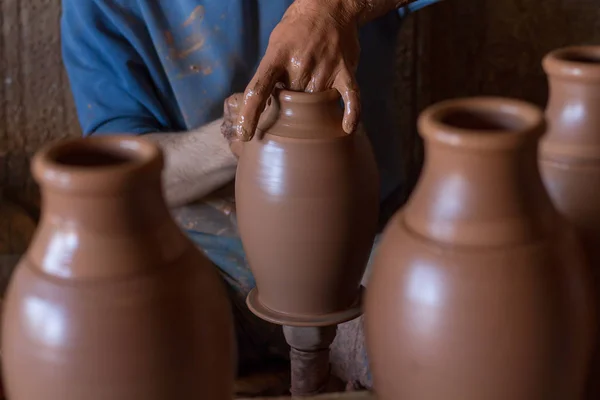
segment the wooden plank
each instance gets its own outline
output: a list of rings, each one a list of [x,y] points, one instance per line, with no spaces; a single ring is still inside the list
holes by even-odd
[[[546,80],[540,65],[542,57],[550,50],[567,45],[586,43],[600,43],[600,9],[596,0],[513,0],[493,1],[452,0],[442,2],[423,11],[419,16],[421,27],[419,34],[420,54],[420,80],[418,104],[422,108],[437,101],[460,96],[493,95],[509,96],[529,100],[541,106],[545,105],[547,95]]]
[[[0,187],[13,187],[20,191],[33,192],[29,166],[29,158],[40,146],[55,139],[76,135],[80,132],[68,83],[61,59],[59,20],[61,11],[61,0],[1,0],[0,6]]]

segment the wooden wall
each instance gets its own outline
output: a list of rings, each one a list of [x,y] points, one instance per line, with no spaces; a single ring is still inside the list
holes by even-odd
[[[60,39],[59,32],[60,0],[0,0],[0,187],[13,189],[19,192],[29,192],[33,189],[29,174],[28,162],[30,155],[45,143],[53,139],[78,134],[79,129],[65,73],[61,64]]]
[[[447,98],[480,94],[514,96],[544,105],[546,97],[546,83],[540,65],[541,57],[551,49],[569,44],[600,43],[600,8],[596,0],[445,0],[410,17],[402,32],[402,43],[398,50],[398,116],[402,123],[402,134],[405,139],[405,161],[413,181],[417,175],[422,153],[415,129],[415,121],[419,112],[429,104]],[[66,76],[61,65],[59,28],[60,0],[0,0],[0,188],[12,198],[35,199],[35,186],[29,177],[28,157],[40,146],[54,139],[80,134]]]
[[[437,4],[429,7],[414,15],[402,33],[403,41],[399,54],[399,90],[401,115],[406,144],[408,173],[413,182],[418,176],[419,167],[422,160],[422,150],[416,132],[415,120],[424,107],[441,100],[463,96],[489,95],[510,96],[530,101],[544,107],[547,96],[546,79],[541,67],[541,58],[554,48],[575,44],[600,44],[600,3],[596,0],[444,0]]]

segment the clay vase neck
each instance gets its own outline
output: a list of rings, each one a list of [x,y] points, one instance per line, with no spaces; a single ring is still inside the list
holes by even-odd
[[[268,130],[270,134],[283,137],[307,139],[319,139],[340,137],[346,135],[340,123],[343,112],[340,102],[340,97],[337,91],[333,89],[317,93],[307,93],[276,89],[270,99],[258,125],[258,130],[264,132]]]
[[[549,81],[549,98],[546,114],[552,118],[549,132],[542,145],[547,157],[549,152],[553,158],[559,158],[600,159],[600,135],[596,128],[600,125],[600,46],[580,46],[560,49],[550,53],[543,59],[543,66]]]
[[[442,244],[472,246],[502,246],[535,241],[546,236],[552,228],[556,214],[542,183],[537,163],[537,143],[545,129],[544,116],[538,109],[523,102],[497,98],[474,98],[441,103],[432,107],[419,117],[419,129],[425,142],[426,156],[421,178],[405,209],[405,223],[409,229],[418,234]]]
[[[43,272],[57,277],[74,279],[101,278],[113,278],[131,275],[179,256],[186,243],[176,224],[172,220],[161,193],[161,172],[163,165],[163,157],[161,151],[151,143],[134,137],[100,137],[70,140],[58,145],[54,144],[38,152],[32,162],[32,172],[41,189],[42,199],[42,213],[38,231],[27,255]],[[151,240],[159,247],[160,260],[143,260],[135,259],[138,247]],[[87,257],[94,252],[103,255],[96,260]],[[104,249],[112,249],[108,255]]]

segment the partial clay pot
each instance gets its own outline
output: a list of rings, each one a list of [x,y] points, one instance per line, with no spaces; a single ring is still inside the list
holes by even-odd
[[[71,140],[46,147],[35,155],[31,168],[42,192],[42,216],[33,241],[11,279],[4,304],[2,324],[2,366],[7,397],[13,400],[61,400],[74,399],[97,400],[231,399],[234,370],[234,341],[231,311],[223,284],[213,266],[191,243],[171,218],[161,192],[162,154],[156,146],[144,140],[132,137],[98,137]]]
[[[314,94],[277,90],[264,112],[255,137],[243,146],[236,175],[236,201],[238,225],[244,248],[258,288],[250,294],[248,302],[253,311],[266,320],[291,326],[336,324],[360,315],[361,282],[376,232],[379,207],[379,179],[374,156],[368,138],[362,131],[347,135],[342,128],[342,112],[339,94],[334,90]]]
[[[542,141],[540,155],[540,165],[544,182],[556,206],[577,228],[592,266],[597,296],[600,288],[600,46],[585,46],[559,49],[548,54],[542,63],[549,79],[550,95],[546,113],[549,124],[549,132]],[[600,400],[600,349],[598,347],[589,381],[590,385],[587,399]],[[596,298],[597,306],[600,311],[600,297]],[[600,337],[595,340],[600,345]]]
[[[589,283],[589,267],[574,233],[555,210],[542,183],[537,162],[538,140],[545,130],[543,113],[536,107],[520,101],[498,98],[471,98],[448,101],[432,106],[419,117],[419,128],[426,147],[425,165],[417,186],[404,209],[397,213],[386,228],[375,259],[367,291],[365,312],[368,346],[376,391],[382,400],[410,399],[415,400],[573,400],[581,398],[590,353],[593,322],[593,305]]]

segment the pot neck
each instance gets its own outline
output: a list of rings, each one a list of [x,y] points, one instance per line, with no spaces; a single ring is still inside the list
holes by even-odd
[[[537,163],[537,142],[544,129],[543,113],[533,106],[518,101],[496,98],[476,98],[449,101],[432,107],[422,114],[419,121],[420,132],[425,141],[426,159],[420,180],[405,209],[405,223],[410,230],[434,241],[451,245],[478,246],[502,246],[532,242],[546,236],[553,226],[556,215],[543,185]]]
[[[341,106],[339,93],[333,89],[316,93],[305,93],[276,89],[271,97],[258,125],[258,129],[271,135],[291,138],[318,139],[339,137],[347,135],[342,128],[343,111]]]
[[[549,98],[546,113],[550,124],[550,128],[547,135],[542,142],[543,156],[557,159],[564,158],[571,158],[595,160],[600,160],[600,136],[597,132],[600,128],[600,60],[600,47],[587,46],[560,49],[549,54],[544,58],[543,65],[548,78],[549,88]]]
[[[42,200],[42,214],[35,238],[27,252],[34,265],[44,273],[62,278],[81,279],[116,278],[139,273],[176,257],[184,244],[182,235],[173,221],[161,192],[162,152],[152,144],[135,138],[117,137],[77,139],[48,147],[35,155],[32,165],[33,173],[41,188]],[[141,259],[150,254],[154,255],[146,261]]]

